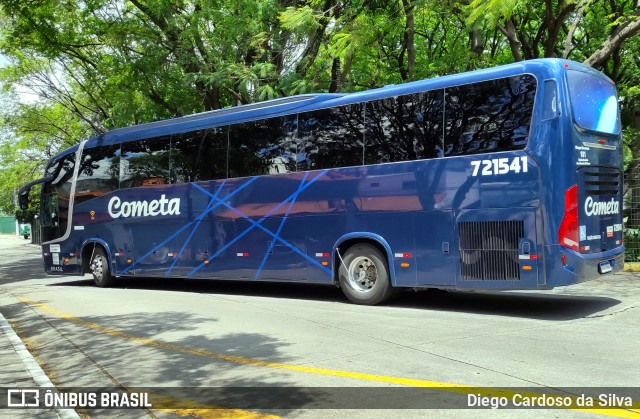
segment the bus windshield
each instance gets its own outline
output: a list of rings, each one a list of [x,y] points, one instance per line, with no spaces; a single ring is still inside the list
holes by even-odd
[[[582,128],[607,134],[618,134],[620,131],[620,123],[617,100],[615,85],[605,79],[585,72],[573,70],[568,70],[568,84],[575,123]]]
[[[50,163],[46,170],[46,175],[51,176],[53,180],[43,184],[41,199],[41,208],[40,212],[42,227],[42,237],[44,242],[57,239],[63,236],[66,232],[69,215],[69,201],[75,162],[75,153],[71,153]]]

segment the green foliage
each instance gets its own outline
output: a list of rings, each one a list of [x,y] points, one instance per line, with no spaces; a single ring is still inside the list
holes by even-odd
[[[35,201],[37,202],[30,203],[29,208],[25,210],[19,209],[15,210],[15,217],[19,223],[26,223],[31,224],[34,222],[34,218],[38,215],[39,211],[39,202]]]
[[[288,7],[279,15],[279,20],[283,29],[293,32],[298,32],[299,34],[303,34],[319,28],[322,26],[320,22],[322,14],[315,12],[310,6],[306,5],[300,8]]]
[[[625,260],[629,262],[640,262],[640,229],[634,228],[625,228],[624,233],[625,255]]]
[[[495,25],[495,24],[511,17],[514,12],[518,9],[527,6],[527,3],[534,3],[523,0],[472,0],[467,7],[468,10],[467,23],[473,23],[479,20],[485,21],[491,25]]]
[[[109,129],[294,94],[317,92],[348,92],[546,56],[563,56],[580,61],[589,60],[623,26],[632,22],[638,7],[633,0],[602,2],[590,0],[547,2],[528,0],[463,0],[453,1],[419,0],[285,0],[137,0],[41,1],[0,0],[0,52],[11,59],[9,65],[0,69],[0,86],[13,97],[0,103],[0,207],[6,210],[13,206],[13,191],[21,184],[40,176],[45,160],[68,146]],[[622,98],[623,124],[627,128],[624,135],[628,163],[640,159],[640,148],[635,119],[639,105],[640,62],[637,58],[640,40],[633,32],[620,46],[607,51],[597,67],[616,80]],[[32,92],[29,101],[14,92]]]

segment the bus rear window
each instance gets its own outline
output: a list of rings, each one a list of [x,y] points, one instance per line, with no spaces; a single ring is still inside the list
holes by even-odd
[[[620,132],[620,123],[616,91],[615,86],[607,80],[584,72],[572,70],[567,70],[568,78],[569,88],[574,118],[575,122],[582,128],[609,134],[616,134]]]

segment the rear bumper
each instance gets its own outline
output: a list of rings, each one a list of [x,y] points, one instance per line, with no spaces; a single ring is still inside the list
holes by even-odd
[[[553,246],[555,251],[550,254],[559,255],[560,261],[551,261],[548,272],[547,279],[547,287],[552,288],[552,287],[569,285],[605,277],[616,272],[622,271],[624,267],[624,245],[606,252],[590,254],[580,254],[560,246]],[[603,273],[599,268],[602,262],[608,262],[611,267],[611,271]],[[562,255],[566,256],[566,266],[562,262]]]

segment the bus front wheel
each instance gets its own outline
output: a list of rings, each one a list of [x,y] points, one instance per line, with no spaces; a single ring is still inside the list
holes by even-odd
[[[108,260],[106,253],[101,247],[96,247],[91,260],[89,267],[94,279],[94,283],[99,287],[104,288],[112,286],[114,282],[114,278],[110,271]]]
[[[352,302],[357,304],[370,305],[380,304],[390,298],[394,290],[390,282],[390,278],[388,266],[386,259],[383,253],[372,245],[362,243],[351,246],[346,252],[340,261],[339,278],[340,288],[348,299]]]

